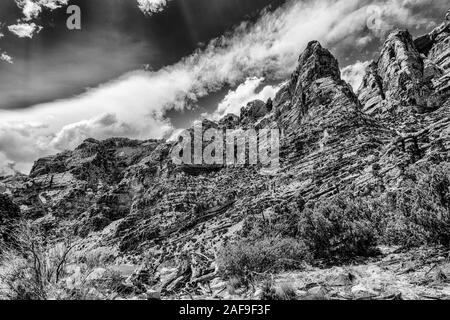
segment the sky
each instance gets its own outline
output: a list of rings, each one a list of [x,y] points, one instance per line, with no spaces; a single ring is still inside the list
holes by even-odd
[[[356,90],[370,60],[374,59],[388,32],[396,28],[408,29],[414,36],[421,35],[441,23],[448,6],[444,0],[155,0],[1,0],[0,5],[0,174],[12,168],[27,173],[37,158],[74,148],[87,138],[125,137],[142,139],[170,137],[201,117],[217,119],[229,113],[239,114],[240,108],[255,99],[267,100],[273,96],[295,68],[298,57],[309,41],[318,40],[338,58],[343,76]],[[81,10],[81,30],[69,30],[66,25],[68,5],[77,5]]]

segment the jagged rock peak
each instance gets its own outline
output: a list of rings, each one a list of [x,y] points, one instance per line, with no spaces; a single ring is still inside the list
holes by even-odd
[[[320,43],[316,41],[311,41],[300,56],[297,68],[287,85],[281,88],[273,102],[274,116],[279,126],[293,131],[297,131],[300,124],[304,120],[310,123],[321,120],[334,109],[334,114],[339,113],[351,113],[352,115],[360,109],[360,104],[349,84],[342,80],[338,61],[329,50],[322,47]]]
[[[412,108],[421,109],[431,109],[435,106],[428,99],[431,93],[431,88],[424,78],[424,57],[419,53],[411,35],[407,30],[395,30],[388,37],[384,44],[379,58],[376,64],[370,65],[364,78],[363,85],[358,91],[359,98],[363,105],[363,109],[369,113],[384,113],[388,110],[395,112],[401,112]]]
[[[430,51],[428,55],[429,59],[436,63],[438,66],[447,72],[450,70],[450,46],[448,45],[450,40],[450,21],[446,21],[444,24],[437,28],[431,33],[432,45]]]
[[[329,77],[336,79],[340,79],[340,71],[338,61],[327,49],[323,48],[318,41],[312,41],[307,46],[304,52],[300,55],[298,67],[293,76],[293,82],[300,84],[304,87],[306,87],[317,79]]]
[[[357,95],[363,107],[363,111],[370,114],[376,113],[378,107],[385,99],[385,95],[383,89],[382,79],[378,74],[378,67],[377,62],[373,61],[366,67],[366,72],[360,87],[357,91]]]
[[[291,109],[291,107],[302,110],[302,114],[306,113],[308,108],[304,105],[309,95],[316,95],[313,84],[318,80],[323,79],[327,79],[333,83],[341,81],[339,65],[337,60],[327,49],[323,48],[318,41],[313,41],[308,44],[306,48],[300,56],[298,61],[298,65],[291,78],[288,84],[280,90],[275,99],[273,105],[278,109],[281,107]],[[288,110],[281,110],[281,113],[286,113]]]
[[[438,38],[444,36],[448,35],[450,27],[450,10],[448,10],[444,22],[435,28],[430,32],[424,35],[417,38],[414,42],[420,52],[426,55],[428,55],[433,46]]]
[[[421,81],[423,74],[423,62],[415,46],[411,35],[408,31],[402,30],[398,30],[391,33],[384,44],[378,63],[378,72],[383,80],[383,86],[386,91],[396,91],[403,88],[409,89],[408,86],[412,86],[416,83]],[[399,92],[387,92],[394,98],[399,98]]]
[[[240,123],[243,125],[247,125],[248,124],[253,123],[257,120],[263,117],[268,113],[270,112],[269,107],[268,109],[268,104],[260,100],[256,100],[248,103],[247,106],[242,108],[241,111],[241,119]]]
[[[378,61],[368,66],[362,85],[358,91],[358,97],[361,102],[365,113],[385,115],[392,112],[398,113],[409,112],[430,112],[440,107],[450,93],[444,75],[450,65],[450,48],[448,44],[450,33],[450,21],[446,21],[427,35],[414,40],[409,32],[405,30],[396,30],[390,34],[384,44]]]
[[[235,129],[239,124],[240,117],[234,114],[230,113],[229,113],[219,120],[219,127],[223,129]]]

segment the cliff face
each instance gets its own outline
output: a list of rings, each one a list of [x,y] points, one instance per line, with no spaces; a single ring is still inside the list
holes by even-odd
[[[447,99],[449,94],[443,83],[447,81],[444,76],[448,67],[448,46],[444,44],[449,35],[449,24],[445,23],[430,34],[413,41],[411,35],[406,31],[398,31],[391,33],[384,45],[378,61],[371,64],[368,71],[358,92],[358,96],[366,113],[376,115],[386,116],[393,113],[397,114],[406,113],[411,111],[426,112],[437,110]]]
[[[195,280],[214,270],[215,264],[207,259],[197,259],[194,252],[206,257],[214,257],[218,246],[225,240],[233,238],[242,227],[244,218],[252,214],[260,214],[282,202],[310,201],[330,197],[343,191],[362,197],[384,194],[401,186],[407,168],[420,168],[448,162],[450,143],[450,52],[449,23],[446,22],[429,34],[414,41],[408,31],[396,31],[388,37],[377,60],[369,65],[361,87],[356,94],[341,78],[337,59],[317,42],[311,42],[300,56],[297,69],[272,102],[256,101],[243,108],[241,118],[229,115],[219,122],[218,126],[224,128],[260,128],[269,126],[282,128],[284,133],[281,143],[281,169],[275,174],[265,174],[259,166],[201,167],[194,168],[174,165],[169,154],[175,144],[162,141],[134,141],[126,139],[110,139],[105,141],[87,140],[75,150],[36,161],[29,177],[9,178],[2,181],[3,188],[9,192],[20,207],[22,216],[44,226],[55,234],[68,230],[89,241],[91,248],[108,247],[113,258],[128,261],[135,253],[150,252],[158,262],[170,261],[187,254],[193,261],[189,280]]]

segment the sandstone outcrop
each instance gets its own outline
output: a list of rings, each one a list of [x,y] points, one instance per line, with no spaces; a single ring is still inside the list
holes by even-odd
[[[361,86],[355,95],[349,84],[342,80],[337,59],[317,41],[311,42],[300,56],[296,70],[273,100],[252,102],[241,109],[241,116],[227,115],[217,123],[204,119],[202,129],[277,128],[282,130],[280,155],[281,167],[276,174],[265,172],[261,166],[179,165],[172,162],[171,153],[180,142],[171,143],[156,140],[140,141],[126,139],[86,140],[76,150],[37,160],[29,176],[3,181],[4,187],[20,207],[23,216],[37,223],[51,221],[53,232],[68,228],[77,236],[93,242],[92,246],[107,246],[119,250],[122,261],[137,263],[143,252],[151,256],[155,267],[148,282],[164,292],[174,292],[188,285],[193,286],[213,278],[217,272],[214,260],[218,246],[238,235],[247,216],[276,217],[275,207],[280,204],[303,203],[329,197],[344,191],[359,197],[385,194],[401,185],[405,177],[405,170],[449,162],[450,138],[450,73],[449,21],[428,34],[414,41],[408,31],[394,31],[387,39],[377,60],[369,65]],[[17,208],[1,195],[0,200],[0,218],[18,215]],[[165,274],[167,265],[179,265],[169,277]],[[136,277],[148,276],[149,270],[140,270]]]

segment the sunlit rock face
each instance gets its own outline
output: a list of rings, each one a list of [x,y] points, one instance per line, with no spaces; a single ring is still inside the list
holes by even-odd
[[[449,70],[450,66],[450,50],[449,46],[450,28],[450,20],[448,20],[442,24],[428,34],[421,37],[416,40],[415,43],[421,53],[425,55],[436,64],[445,71]]]
[[[358,97],[362,104],[365,112],[374,115],[385,115],[393,113],[409,113],[410,111],[431,112],[442,106],[449,96],[448,79],[448,72],[450,55],[449,42],[449,29],[450,23],[447,21],[428,34],[413,40],[410,34],[406,31],[396,31],[390,34],[383,47],[379,58],[368,66],[363,82],[358,91]]]
[[[228,114],[219,121],[219,125],[220,129],[224,130],[229,129],[236,129],[239,125],[240,117],[234,114]]]
[[[373,60],[366,70],[366,74],[363,79],[361,86],[358,91],[358,97],[363,107],[364,112],[368,114],[375,114],[383,111],[382,107],[385,100],[386,100],[386,96],[383,89],[383,82],[381,78],[378,73],[378,64],[375,62]]]
[[[390,34],[384,45],[378,60],[369,65],[366,75],[363,80],[362,86],[358,91],[358,95],[363,105],[364,110],[370,113],[382,113],[388,111],[400,113],[415,108],[432,108],[436,106],[430,104],[427,98],[431,95],[432,91],[429,84],[425,81],[424,74],[424,60],[417,49],[409,32],[405,31],[396,31]]]
[[[124,256],[140,257],[144,251],[160,262],[190,261],[193,271],[180,273],[181,281],[191,281],[215,269],[214,262],[206,259],[199,262],[194,252],[212,258],[220,244],[238,236],[246,217],[264,215],[280,203],[288,204],[301,199],[305,202],[332,197],[343,190],[357,197],[383,196],[402,185],[406,170],[448,163],[450,146],[449,53],[450,48],[448,21],[430,33],[414,41],[408,31],[394,31],[387,39],[377,59],[369,65],[361,86],[355,95],[349,84],[342,80],[337,59],[317,41],[311,42],[301,54],[294,72],[272,101],[254,101],[242,107],[241,116],[227,115],[218,122],[203,120],[201,134],[211,128],[219,129],[278,128],[282,130],[279,171],[268,174],[260,166],[190,165],[174,163],[171,154],[180,141],[172,143],[154,140],[142,141],[115,138],[104,141],[89,139],[73,151],[37,160],[29,176],[1,180],[3,191],[10,194],[25,218],[47,227],[54,234],[70,229],[76,236],[86,239],[92,247],[109,246]],[[17,210],[6,200],[0,198],[1,217],[5,207],[15,220]],[[192,135],[195,129],[191,128],[187,132]]]
[[[411,35],[406,31],[398,31],[389,35],[389,36],[383,47],[378,63],[378,73],[381,79],[387,100],[406,106],[423,105],[425,102],[423,90],[425,90],[423,82],[423,61],[414,45]]]
[[[269,111],[267,107],[266,102],[259,100],[254,100],[256,101],[249,102],[246,107],[242,108],[240,114],[241,112],[240,124],[243,126],[250,124],[255,123],[255,121],[263,117],[267,114],[269,113]]]

